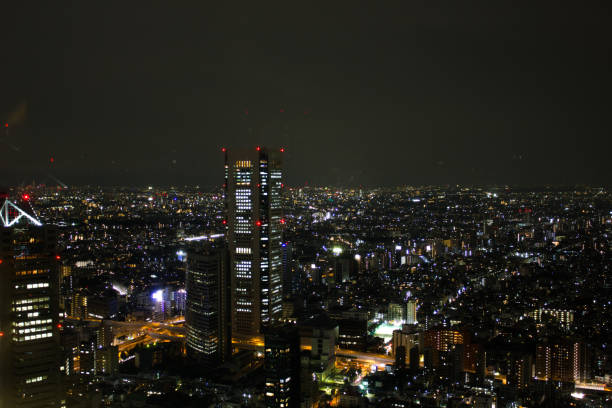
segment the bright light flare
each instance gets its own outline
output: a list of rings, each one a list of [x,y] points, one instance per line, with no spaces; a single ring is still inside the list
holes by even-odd
[[[163,300],[163,290],[160,289],[160,290],[155,291],[152,295],[152,299],[153,299],[158,302],[162,302]]]

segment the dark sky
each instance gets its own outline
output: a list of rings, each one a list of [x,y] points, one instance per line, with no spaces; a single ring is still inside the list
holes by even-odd
[[[176,185],[219,185],[222,181],[222,146],[258,145],[285,146],[287,184],[334,185],[509,184],[611,184],[611,48],[612,30],[605,1],[408,1],[324,2],[109,1],[39,2],[4,10],[1,22],[1,62],[0,119],[11,122],[8,138],[2,138],[0,164],[4,184],[44,180],[49,172],[69,184]]]

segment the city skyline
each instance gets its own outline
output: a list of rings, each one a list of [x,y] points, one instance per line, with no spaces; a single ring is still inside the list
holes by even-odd
[[[611,159],[612,27],[606,2],[485,1],[280,3],[258,2],[68,2],[7,3],[0,26],[0,173],[0,408],[436,408],[612,408],[612,163]]]
[[[267,149],[260,146],[246,150],[226,148],[225,191],[204,192],[194,188],[62,188],[37,186],[3,195],[1,269],[5,271],[0,316],[1,379],[23,390],[15,395],[18,402],[70,408],[97,401],[106,406],[120,408],[124,402],[154,407],[175,406],[178,399],[188,408],[228,402],[242,408],[272,408],[348,406],[409,408],[424,404],[470,406],[473,401],[486,408],[517,406],[588,408],[610,403],[611,362],[606,340],[610,337],[610,227],[612,223],[610,192],[600,188],[550,189],[544,190],[425,187],[385,189],[318,188],[288,189],[282,186],[281,148]],[[52,311],[47,315],[30,315],[29,307]],[[8,359],[11,350],[21,350],[27,358]],[[275,290],[282,298],[267,295]],[[59,383],[58,394],[50,385]]]

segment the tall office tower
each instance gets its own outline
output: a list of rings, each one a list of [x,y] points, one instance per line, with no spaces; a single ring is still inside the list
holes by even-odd
[[[265,385],[265,393],[266,407],[275,408],[279,408],[284,407],[288,408],[300,406],[300,391],[299,393],[300,382],[299,378],[300,372],[300,340],[296,326],[290,325],[276,330],[276,328],[265,334],[264,361]]]
[[[416,300],[409,300],[406,304],[406,323],[409,324],[417,324],[417,318],[416,307],[417,303]]]
[[[281,317],[282,299],[281,252],[283,219],[281,197],[282,184],[281,157],[283,150],[274,151],[259,147],[249,150],[225,150],[225,186],[227,237],[228,246],[230,251],[232,318],[232,337],[246,339],[261,335],[265,327],[277,325]]]
[[[42,225],[29,205],[29,196],[24,195],[18,207],[5,194],[0,197],[0,216],[2,223],[0,227],[0,408],[35,408],[60,407],[59,389],[60,373],[59,321],[59,258],[56,247],[57,237],[55,228]]]
[[[186,326],[187,334],[186,338],[187,352],[193,358],[205,364],[213,366],[224,361],[231,353],[229,290],[229,271],[226,249],[189,250],[187,257],[186,284],[187,297],[186,302]]]

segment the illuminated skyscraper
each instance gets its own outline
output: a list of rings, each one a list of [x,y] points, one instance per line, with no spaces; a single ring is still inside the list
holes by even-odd
[[[55,228],[42,225],[29,205],[29,197],[25,195],[19,207],[8,199],[4,194],[0,199],[2,225],[0,229],[0,408],[36,408],[60,406],[59,391],[60,368],[59,329],[59,259],[56,248],[57,237]]]
[[[248,150],[225,150],[225,183],[227,239],[230,252],[232,323],[232,336],[239,338],[247,338],[260,335],[265,327],[276,325],[281,317],[282,299],[281,252],[283,219],[281,197],[282,184],[281,157],[283,150],[274,151],[258,147]]]
[[[229,303],[229,283],[227,253],[226,249],[212,249],[208,250],[189,251],[187,257],[186,286],[187,295],[186,306],[186,324],[187,334],[186,339],[187,351],[189,356],[205,364],[212,365],[222,362],[229,356],[231,351]]]
[[[416,306],[417,304],[416,300],[410,300],[406,302],[406,323],[409,324],[417,324],[417,315],[416,310],[417,310]]]
[[[286,327],[273,329],[270,333],[265,334],[264,374],[265,376],[265,395],[266,407],[273,408],[291,408],[300,406],[300,340],[296,326],[288,326]]]

